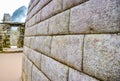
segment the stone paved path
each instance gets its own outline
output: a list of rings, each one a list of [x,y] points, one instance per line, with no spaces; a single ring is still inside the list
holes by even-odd
[[[20,53],[11,53],[3,54],[5,53],[0,53],[0,81],[20,81],[22,66],[22,55],[24,54]]]

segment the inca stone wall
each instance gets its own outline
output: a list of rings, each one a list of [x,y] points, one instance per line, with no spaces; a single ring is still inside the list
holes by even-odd
[[[24,45],[23,41],[24,43],[24,34],[25,28],[26,27],[22,26],[18,28],[18,30],[20,33],[18,38],[17,47],[19,48],[23,48],[23,43]]]
[[[19,28],[18,27],[18,32],[20,32],[19,35],[17,45],[18,48],[22,48],[23,47],[24,35],[25,26],[24,23],[18,23],[20,22],[16,23],[18,22],[12,22],[6,23],[8,22],[2,22],[4,23],[0,23],[0,52],[3,51],[3,48],[10,48],[11,44],[10,40],[11,36],[11,32],[10,34],[11,30],[12,25],[13,26],[18,26]],[[12,42],[14,42],[13,40]]]
[[[2,24],[3,28],[4,35],[3,38],[3,47],[8,48],[10,48],[10,34],[11,26],[8,24]]]
[[[0,29],[0,52],[3,51],[3,30],[1,26]]]
[[[12,27],[8,24],[0,24],[0,28],[2,33],[1,32],[2,37],[1,40],[3,41],[1,45],[2,46],[5,48],[10,48],[10,27]]]
[[[31,0],[31,2],[29,6],[28,15],[26,21],[25,33],[24,46],[23,68],[22,71],[22,80],[25,81],[120,81],[120,0],[35,0]]]

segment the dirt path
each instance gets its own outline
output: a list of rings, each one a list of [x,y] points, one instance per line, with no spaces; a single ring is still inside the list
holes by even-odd
[[[0,53],[0,81],[20,81],[21,74],[22,64],[22,55],[24,54],[20,53],[13,53],[15,54],[11,53],[7,54]]]

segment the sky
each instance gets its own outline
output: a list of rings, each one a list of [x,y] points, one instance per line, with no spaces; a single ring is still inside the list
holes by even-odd
[[[0,23],[3,18],[4,13],[9,13],[11,16],[15,10],[24,5],[24,6],[28,7],[30,0],[0,0]]]

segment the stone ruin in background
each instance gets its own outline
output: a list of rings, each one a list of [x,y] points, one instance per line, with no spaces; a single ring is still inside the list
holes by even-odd
[[[11,16],[8,14],[4,14],[3,21],[4,22],[0,23],[0,51],[3,51],[3,48],[10,48],[11,46],[11,44],[10,39],[11,35],[10,31],[11,33],[11,28],[17,26],[18,27],[17,31],[19,32],[19,38],[18,36],[17,46],[18,48],[22,48],[23,46],[24,32],[24,26],[25,28],[24,23],[14,22],[11,21]]]

